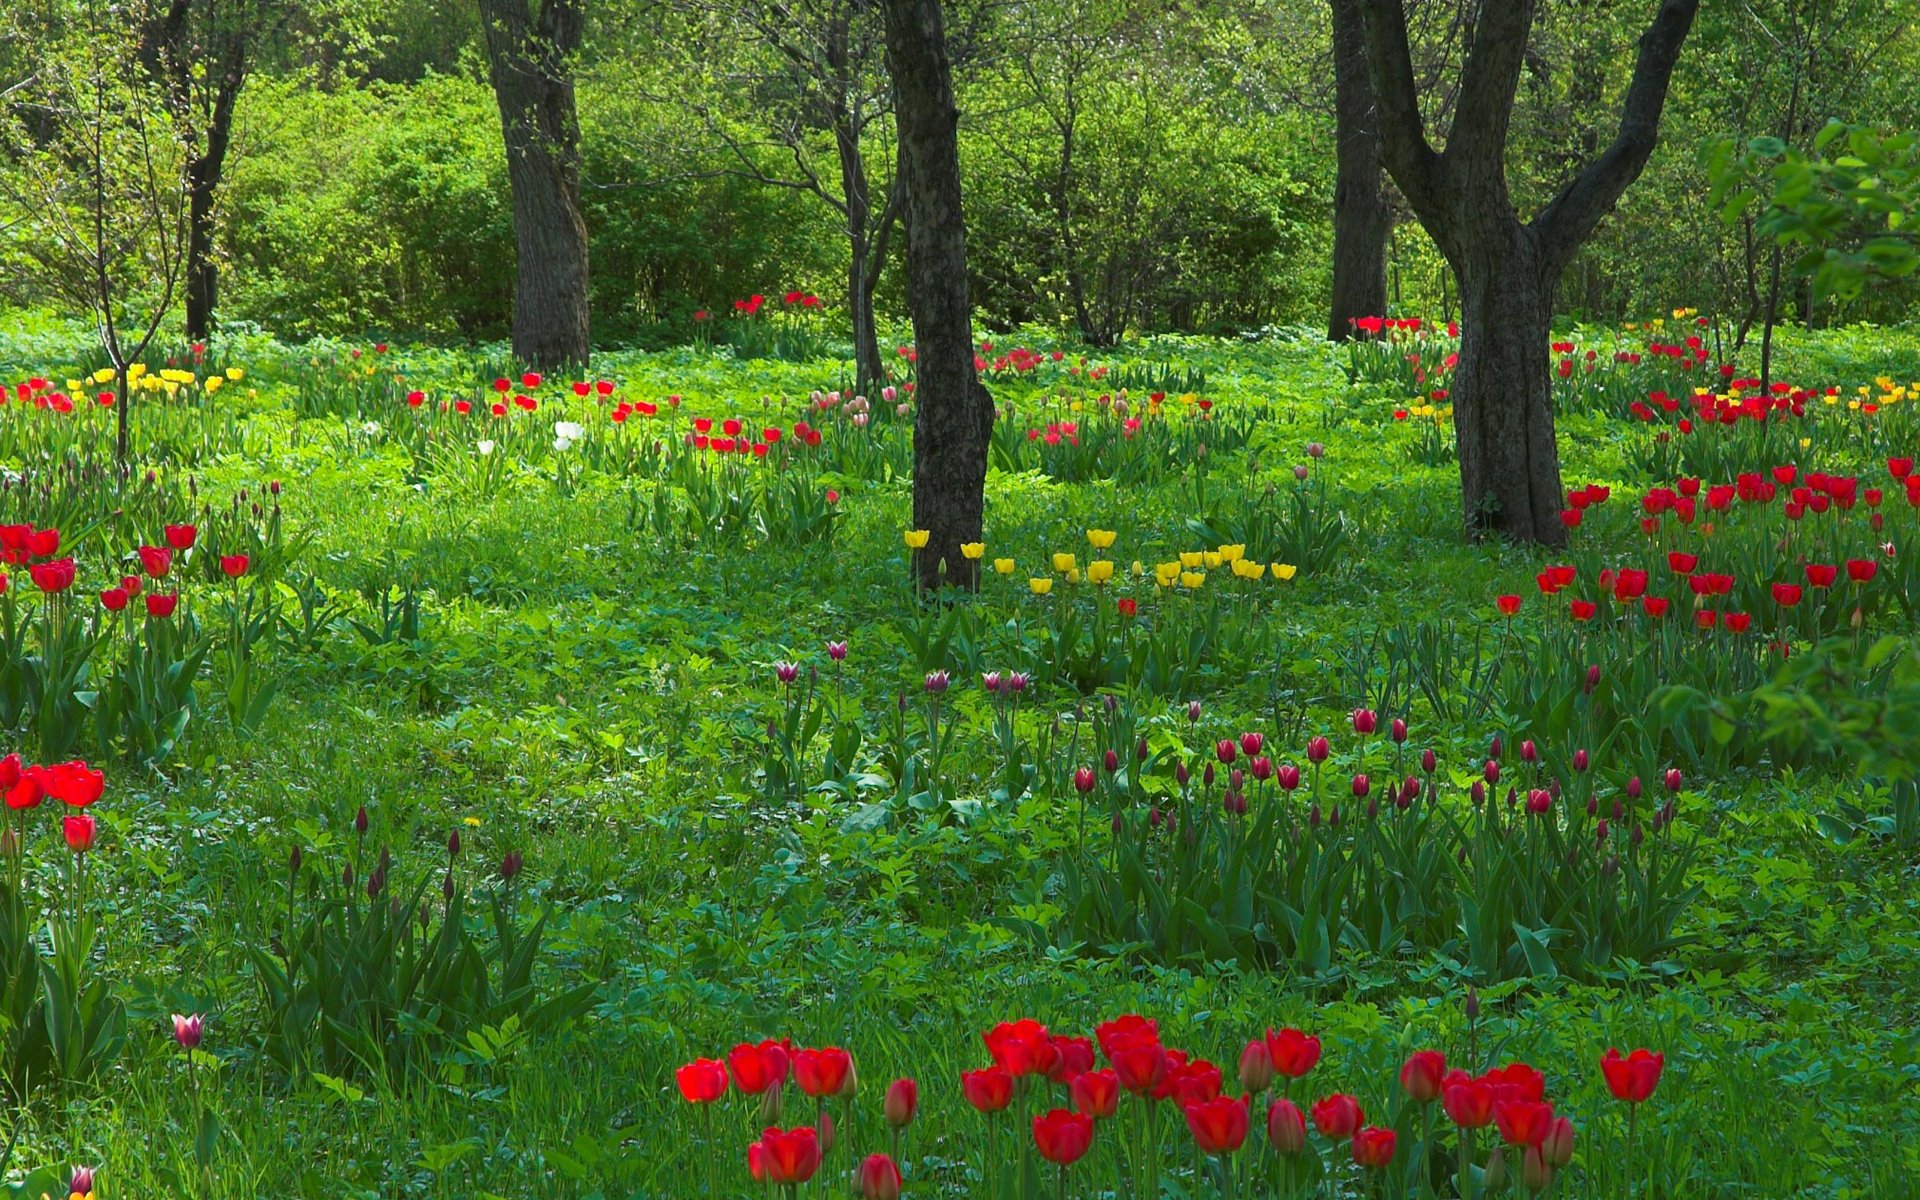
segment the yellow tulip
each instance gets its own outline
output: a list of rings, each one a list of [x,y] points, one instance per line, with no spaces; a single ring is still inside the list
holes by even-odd
[[[1156,573],[1155,579],[1158,586],[1162,588],[1170,588],[1177,580],[1177,574],[1172,576]]]
[[[1076,555],[1069,553],[1057,552],[1052,555],[1052,566],[1055,573],[1065,574],[1076,569]]]
[[[983,557],[985,548],[984,543],[975,542],[973,543],[963,543],[960,547],[963,557],[969,560],[978,560]]]
[[[1247,563],[1245,577],[1251,580],[1258,580],[1264,577],[1267,569],[1264,563]]]
[[[1236,562],[1244,558],[1245,548],[1244,544],[1221,545],[1218,551],[1222,560],[1229,562]]]
[[[1144,576],[1143,563],[1139,560],[1133,560],[1131,567],[1131,574],[1136,578]]]
[[[204,390],[209,395],[216,393],[224,383],[224,379],[221,376],[216,375],[208,377],[204,384]]]
[[[147,372],[146,364],[137,362],[130,365],[127,369],[127,378],[134,379],[144,376]]]
[[[1030,589],[1034,595],[1046,595],[1052,590],[1053,582],[1051,577],[1038,577],[1029,579]]]
[[[1219,552],[1209,551],[1203,554],[1203,561],[1206,568],[1210,570],[1217,569],[1222,565],[1224,558]]]
[[[1110,581],[1114,574],[1114,563],[1106,560],[1099,560],[1088,563],[1086,577],[1089,582],[1097,584],[1104,584]]]
[[[1189,590],[1198,589],[1205,582],[1206,576],[1203,572],[1182,572],[1179,578],[1180,584]]]
[[[237,382],[244,378],[244,371],[237,366],[228,368],[225,373],[226,378],[232,382]]]
[[[1081,574],[1078,568],[1076,567],[1070,569],[1065,573],[1065,577],[1070,584],[1077,584],[1081,582]]]
[[[115,374],[112,368],[102,368],[94,373],[92,377],[94,383],[106,383],[114,380]]]
[[[1273,563],[1271,569],[1274,578],[1279,581],[1288,581],[1293,579],[1297,572],[1297,567],[1291,564]]]
[[[920,549],[926,547],[930,538],[930,531],[924,530],[906,530],[903,535],[905,544],[909,549]]]
[[[1085,535],[1091,547],[1097,550],[1103,550],[1113,546],[1116,536],[1115,530],[1087,529]]]
[[[1011,558],[996,558],[993,563],[994,571],[1003,576],[1011,575],[1015,568],[1015,560]]]
[[[1189,569],[1198,569],[1202,564],[1204,555],[1200,552],[1182,552],[1178,555],[1180,566]]]

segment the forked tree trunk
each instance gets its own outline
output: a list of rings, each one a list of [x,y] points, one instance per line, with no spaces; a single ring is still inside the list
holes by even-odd
[[[880,263],[872,258],[872,249],[862,240],[853,242],[848,275],[848,289],[856,371],[855,392],[864,395],[884,381],[884,368],[880,352],[873,301],[874,289]]]
[[[924,591],[944,585],[972,589],[978,586],[978,562],[962,555],[961,544],[982,540],[988,446],[993,418],[992,402],[975,371],[957,135],[958,113],[952,88],[940,0],[886,0],[886,34],[906,185],[908,297],[913,323],[917,359],[913,515],[915,527],[929,532],[929,541],[918,553],[918,581]]]
[[[526,0],[478,0],[485,30],[491,80],[501,117],[515,228],[517,257],[511,343],[516,359],[547,369],[587,363],[590,353],[588,238],[580,203],[580,138],[569,57],[579,48],[584,17],[580,0],[543,0],[532,20]]]
[[[1383,162],[1454,272],[1462,300],[1460,357],[1451,382],[1467,529],[1473,534],[1497,533],[1525,541],[1557,546],[1566,540],[1552,408],[1548,339],[1555,292],[1569,262],[1643,169],[1657,141],[1660,120],[1677,59],[1694,21],[1700,0],[1661,0],[1642,38],[1615,140],[1561,189],[1530,223],[1519,220],[1507,188],[1504,152],[1526,47],[1539,0],[1505,0],[1481,6],[1461,72],[1459,93],[1445,151],[1436,150],[1428,140],[1412,65],[1404,0],[1352,0],[1360,12],[1379,124]]]
[[[1499,534],[1516,540],[1555,545],[1565,542],[1566,530],[1560,519],[1562,493],[1551,390],[1550,329],[1555,289],[1526,229],[1514,224],[1509,237],[1468,252],[1457,268],[1462,300],[1460,357],[1450,384],[1461,473],[1464,517],[1471,534]]]
[[[1353,335],[1355,319],[1385,314],[1387,306],[1385,254],[1390,222],[1380,150],[1380,136],[1368,68],[1364,32],[1356,0],[1332,0],[1336,133],[1336,177],[1333,224],[1334,236],[1331,299],[1328,335],[1332,341],[1343,341]]]

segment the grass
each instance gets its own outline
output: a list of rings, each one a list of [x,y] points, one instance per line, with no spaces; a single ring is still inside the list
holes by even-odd
[[[673,1066],[764,1035],[849,1045],[860,1066],[859,1114],[841,1135],[859,1154],[884,1147],[878,1097],[895,1074],[922,1080],[923,1112],[908,1141],[910,1194],[972,1195],[981,1125],[961,1104],[956,1073],[984,1062],[979,1031],[1023,1014],[1076,1033],[1125,1010],[1158,1014],[1168,1038],[1230,1066],[1248,1035],[1289,1023],[1320,1032],[1329,1046],[1314,1087],[1354,1091],[1372,1113],[1399,1099],[1393,1073],[1411,1048],[1466,1048],[1463,971],[1442,957],[1347,954],[1323,974],[1195,961],[1171,965],[1019,932],[1054,897],[1072,815],[1049,797],[986,807],[971,823],[906,812],[870,833],[843,828],[853,802],[819,790],[771,804],[761,774],[776,660],[820,664],[827,639],[851,641],[843,685],[871,731],[921,679],[905,634],[919,618],[905,591],[906,483],[832,476],[842,514],[830,545],[776,546],[747,530],[691,541],[634,529],[631,500],[649,481],[589,470],[562,486],[541,454],[485,492],[419,473],[405,443],[406,408],[296,419],[300,392],[356,368],[346,350],[246,338],[216,350],[248,375],[224,393],[191,471],[203,497],[281,479],[289,522],[312,537],[289,579],[312,579],[335,615],[306,646],[283,638],[271,657],[282,694],[259,733],[243,738],[208,704],[176,757],[153,771],[111,765],[100,864],[105,973],[129,1005],[133,1035],[101,1077],[49,1088],[10,1108],[11,1174],[101,1162],[100,1195],[685,1197],[701,1194],[700,1125],[672,1091]],[[1873,838],[1834,839],[1820,821],[1860,787],[1840,766],[1795,775],[1766,766],[1700,781],[1707,838],[1686,950],[1597,986],[1554,977],[1482,985],[1481,1057],[1535,1061],[1579,1127],[1579,1150],[1555,1195],[1625,1196],[1624,1109],[1606,1098],[1595,1063],[1606,1046],[1664,1048],[1669,1074],[1638,1126],[1637,1195],[1669,1197],[1892,1197],[1920,1191],[1914,984],[1920,964],[1920,904],[1910,855]],[[521,909],[553,908],[543,986],[595,983],[591,1017],[541,1039],[507,1036],[484,1064],[394,1082],[375,1070],[287,1076],[263,1058],[260,995],[245,953],[276,936],[290,848],[335,865],[361,805],[404,880],[436,878],[450,829],[466,838],[458,870],[481,890],[504,853],[522,851]],[[1412,464],[1389,414],[1406,396],[1347,384],[1338,352],[1318,346],[1179,341],[1128,352],[1144,362],[1202,367],[1218,409],[1259,413],[1253,445],[1215,480],[1287,481],[1306,441],[1324,441],[1350,534],[1336,565],[1272,593],[1261,659],[1213,663],[1196,684],[1219,736],[1268,717],[1277,685],[1313,727],[1330,725],[1357,702],[1328,664],[1336,647],[1409,615],[1489,623],[1493,592],[1526,590],[1544,558],[1460,540],[1452,467]],[[1176,474],[1128,487],[995,472],[988,485],[988,550],[1035,564],[1094,526],[1119,530],[1121,563],[1186,548],[1189,482]],[[844,375],[844,362],[747,362],[689,350],[603,356],[594,367],[631,397],[684,396],[683,413],[799,416],[806,393]],[[1920,360],[1920,339],[1881,332],[1789,338],[1785,364],[1849,388]],[[1567,478],[1637,490],[1625,423],[1583,414],[1563,422]],[[198,1165],[186,1069],[165,1017],[173,1011],[209,1013],[205,1090],[222,1126],[208,1172]],[[437,396],[464,394],[498,371],[499,353],[399,348],[380,361]],[[0,344],[0,379],[61,374],[84,358],[72,330],[50,323]],[[951,772],[963,797],[984,795],[995,765],[977,688],[962,678],[952,699],[972,720]],[[729,1099],[715,1149],[732,1195],[750,1195],[741,1158],[754,1121]],[[385,636],[378,612],[411,589],[420,604],[417,636]],[[1464,753],[1483,731],[1417,720],[1418,737]],[[1144,719],[1178,730],[1184,696],[1139,699]],[[1019,639],[990,622],[986,660],[1007,662]],[[1071,720],[1078,699],[1055,689],[1035,710]]]

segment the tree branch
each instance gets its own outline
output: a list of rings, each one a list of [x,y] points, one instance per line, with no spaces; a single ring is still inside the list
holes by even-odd
[[[1429,227],[1444,221],[1447,188],[1446,165],[1426,137],[1409,45],[1407,21],[1403,0],[1358,0],[1380,128],[1383,161],[1406,199]]]
[[[1663,0],[1657,15],[1641,38],[1635,70],[1624,101],[1619,130],[1613,144],[1562,189],[1532,223],[1549,271],[1561,270],[1643,170],[1656,144],[1661,118],[1675,67],[1699,6],[1699,0]]]

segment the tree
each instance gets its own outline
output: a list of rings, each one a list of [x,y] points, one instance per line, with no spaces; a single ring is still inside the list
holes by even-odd
[[[190,206],[186,170],[190,155],[179,117],[140,60],[139,34],[152,10],[103,12],[90,2],[79,19],[66,27],[37,30],[36,73],[8,91],[25,98],[0,117],[0,197],[14,215],[8,233],[42,292],[91,315],[115,384],[117,466],[125,480],[130,451],[129,367],[142,358],[171,312],[185,268]]]
[[[252,64],[256,41],[266,16],[252,0],[172,0],[146,33],[147,50],[169,95],[171,107],[179,117],[188,152],[186,165],[189,210],[185,270],[185,332],[189,339],[205,340],[212,332],[217,296],[218,267],[214,257],[215,199],[230,151],[235,107]]]
[[[884,72],[883,32],[876,0],[677,0],[676,6],[693,20],[686,48],[707,64],[725,56],[726,91],[739,94],[752,109],[745,123],[716,110],[706,89],[680,86],[667,100],[698,115],[737,163],[735,170],[758,183],[813,195],[839,215],[848,240],[847,290],[856,364],[856,391],[866,392],[886,381],[874,310],[875,293],[905,196],[899,171],[891,169],[876,185],[868,161],[880,143],[878,158],[892,168],[890,142],[892,84]],[[830,141],[829,165],[821,164],[821,140]],[[768,144],[784,162],[779,167],[768,161]],[[749,32],[751,45],[741,52],[742,31]],[[753,134],[741,134],[742,124],[757,126]]]
[[[1355,318],[1384,314],[1387,306],[1385,251],[1391,221],[1385,189],[1378,124],[1370,78],[1360,0],[1331,0],[1335,91],[1336,177],[1333,220],[1334,238],[1329,339],[1341,342],[1353,334]]]
[[[947,585],[971,589],[978,584],[978,562],[963,555],[961,545],[982,540],[985,477],[994,406],[975,369],[958,142],[958,117],[940,0],[885,0],[885,26],[889,63],[896,90],[896,115],[906,189],[908,297],[917,348],[913,515],[915,527],[930,533],[925,547],[918,551],[918,581],[924,591]]]
[[[1467,529],[1555,546],[1566,540],[1547,348],[1557,287],[1567,265],[1643,169],[1654,148],[1672,75],[1700,0],[1663,0],[1643,35],[1615,137],[1528,222],[1521,221],[1509,193],[1505,160],[1508,130],[1538,0],[1493,0],[1478,6],[1444,151],[1429,142],[1413,73],[1404,0],[1359,0],[1380,124],[1382,156],[1400,191],[1447,261],[1458,286],[1462,306],[1460,355],[1451,387]]]
[[[521,361],[548,368],[585,364],[590,356],[588,237],[580,202],[581,154],[571,61],[580,48],[585,20],[584,0],[538,0],[538,11],[529,10],[529,0],[478,0],[485,35],[490,77],[501,117],[513,210],[517,258],[512,326],[512,352]]]

